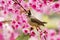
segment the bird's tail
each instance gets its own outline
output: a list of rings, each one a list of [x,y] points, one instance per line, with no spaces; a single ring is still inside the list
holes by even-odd
[[[43,24],[47,24],[47,22],[42,22],[42,26],[46,26]]]
[[[47,24],[47,22],[43,22],[41,23]]]

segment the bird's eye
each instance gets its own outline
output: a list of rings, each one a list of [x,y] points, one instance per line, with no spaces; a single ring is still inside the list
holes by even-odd
[[[28,16],[31,16],[31,11],[29,9]]]

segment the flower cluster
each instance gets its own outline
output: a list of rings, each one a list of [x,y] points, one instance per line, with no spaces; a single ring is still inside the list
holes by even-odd
[[[57,1],[51,0],[29,0],[26,4],[26,2],[22,0],[21,3],[22,4],[24,8],[29,8],[30,7],[37,11],[38,12],[47,14],[51,14],[51,12],[55,13],[56,12],[60,12],[60,2],[59,4],[60,1],[58,0]],[[33,4],[33,2],[34,2],[34,3]],[[24,3],[24,4],[23,5],[23,3]]]

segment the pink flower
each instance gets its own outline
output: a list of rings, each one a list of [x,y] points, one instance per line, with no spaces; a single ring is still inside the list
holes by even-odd
[[[25,28],[22,30],[25,35],[27,35],[30,31],[27,29]]]
[[[11,40],[16,40],[14,38],[14,34],[12,32],[10,39]]]
[[[0,33],[0,40],[4,40],[4,38],[3,34]]]

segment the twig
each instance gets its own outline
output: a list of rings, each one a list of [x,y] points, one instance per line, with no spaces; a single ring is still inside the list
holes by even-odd
[[[13,20],[5,20],[0,22],[3,22],[1,23],[11,22]]]
[[[13,0],[13,1],[23,8],[26,13],[27,13],[27,12],[24,8],[17,0]]]

